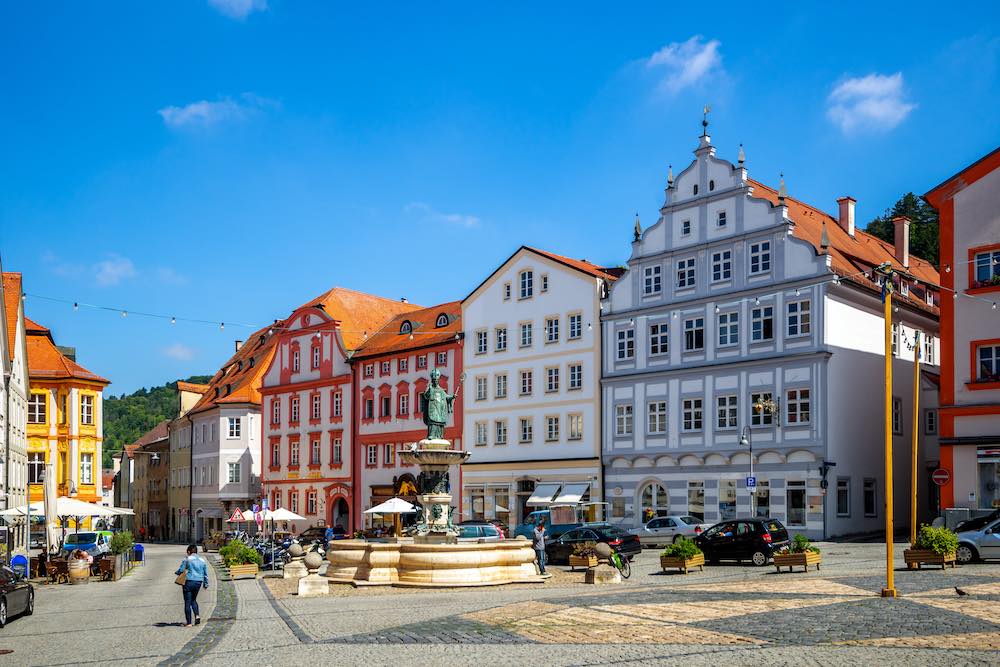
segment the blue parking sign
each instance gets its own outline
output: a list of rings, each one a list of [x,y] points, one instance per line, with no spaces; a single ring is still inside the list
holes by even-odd
[[[752,476],[746,478],[746,484],[747,488],[755,488],[756,486],[756,478]]]

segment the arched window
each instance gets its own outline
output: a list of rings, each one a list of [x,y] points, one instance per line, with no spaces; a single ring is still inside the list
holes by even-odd
[[[412,333],[412,323],[408,320],[404,320],[400,327],[400,334],[407,334]]]
[[[698,193],[699,188],[698,184],[695,184],[693,187],[693,195],[697,195]]]
[[[709,183],[709,190],[713,192],[715,187],[714,180],[710,180]]]
[[[448,326],[449,322],[448,314],[442,313],[437,316],[435,325],[437,329],[438,328]]]
[[[640,501],[642,513],[642,521],[645,522],[657,516],[666,516],[669,512],[669,497],[664,487],[658,483],[653,482],[644,487],[641,492]]]

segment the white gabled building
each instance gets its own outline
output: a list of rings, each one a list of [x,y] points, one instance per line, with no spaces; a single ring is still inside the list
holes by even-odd
[[[0,498],[6,498],[5,508],[27,505],[28,462],[27,449],[27,398],[29,391],[28,366],[26,346],[26,329],[22,296],[21,273],[4,273],[0,270],[0,334],[0,417]],[[9,519],[5,521],[8,528],[7,556],[26,553],[29,539],[27,522],[22,519]]]
[[[737,165],[717,158],[705,125],[693,162],[669,183],[658,221],[644,232],[637,226],[627,273],[613,285],[603,311],[604,342],[603,399],[605,484],[613,521],[632,527],[652,515],[693,514],[710,523],[751,515],[751,500],[746,483],[751,455],[740,439],[748,426],[757,484],[754,514],[781,519],[793,531],[816,537],[878,530],[884,527],[883,412],[883,323],[879,286],[864,275],[885,261],[904,274],[900,287],[893,396],[898,407],[895,421],[897,526],[908,525],[912,376],[912,354],[905,345],[918,330],[930,335],[922,407],[936,406],[937,312],[937,272],[927,261],[909,256],[904,233],[899,249],[854,228],[854,199],[840,198],[838,218],[824,213],[748,178],[741,147]],[[937,460],[936,435],[922,435],[920,486],[926,497],[928,477]]]
[[[620,271],[522,246],[462,302],[464,349],[463,428],[465,448],[473,453],[462,469],[463,518],[498,518],[513,527],[532,511],[552,504],[602,498],[600,451],[601,416],[600,407],[601,330],[599,324],[600,299]]]

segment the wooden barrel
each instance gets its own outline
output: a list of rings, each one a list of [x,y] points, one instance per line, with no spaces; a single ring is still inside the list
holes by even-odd
[[[69,584],[76,584],[87,583],[89,580],[89,564],[87,560],[83,559],[72,559],[68,561]]]

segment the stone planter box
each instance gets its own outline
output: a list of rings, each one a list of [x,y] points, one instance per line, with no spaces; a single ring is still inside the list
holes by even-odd
[[[249,578],[256,578],[258,571],[258,567],[254,562],[249,564],[241,565],[232,565],[229,569],[230,575],[232,579]]]
[[[779,554],[774,554],[773,559],[776,571],[780,573],[783,567],[787,567],[790,573],[795,567],[803,567],[803,571],[808,571],[809,565],[815,565],[819,571],[822,558],[820,553],[809,551],[799,553]]]
[[[951,553],[942,555],[928,549],[911,549],[904,550],[904,560],[908,569],[921,569],[922,564],[940,565],[943,571],[950,562],[953,569],[956,565],[956,553]]]
[[[698,554],[687,559],[671,556],[660,556],[660,561],[661,569],[664,573],[669,568],[676,568],[687,574],[689,569],[696,567],[703,572],[705,560],[703,554]]]
[[[589,569],[598,566],[598,560],[597,556],[583,556],[569,555],[568,561],[572,571],[579,567]]]

